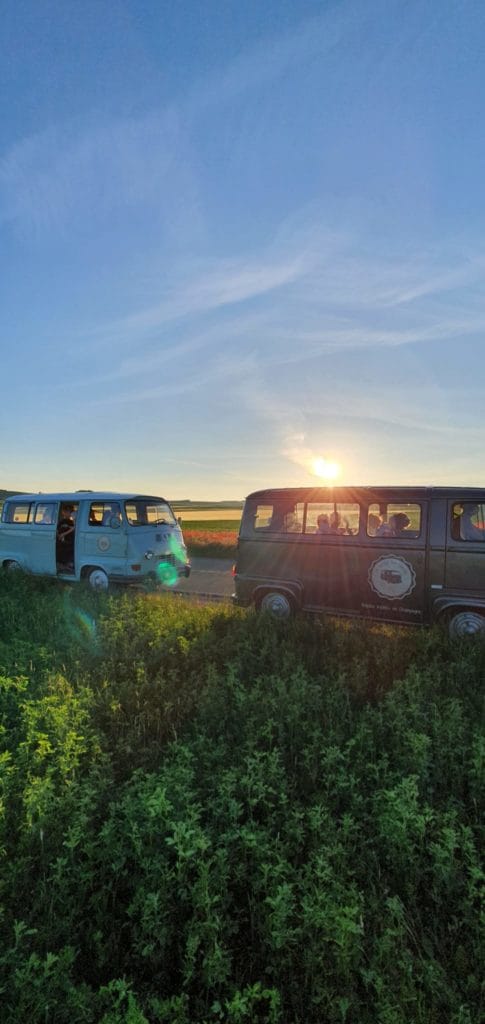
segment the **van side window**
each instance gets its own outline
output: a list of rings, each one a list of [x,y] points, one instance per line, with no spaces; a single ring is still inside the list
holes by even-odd
[[[358,535],[360,520],[360,508],[358,503],[341,503],[337,502],[315,503],[309,502],[307,508],[305,534],[342,536],[341,537]]]
[[[304,503],[296,503],[284,507],[281,511],[278,527],[279,531],[283,533],[301,534],[303,530],[304,514]]]
[[[25,524],[29,522],[30,516],[31,504],[23,502],[24,503],[9,503],[5,506],[3,522]]]
[[[453,539],[468,542],[480,543],[485,541],[485,505],[474,502],[466,501],[454,504],[452,508],[451,531]]]
[[[410,503],[384,503],[373,503],[368,507],[367,524],[367,533],[368,537],[386,538],[415,539],[420,536],[422,515],[421,508],[418,504]]]
[[[92,502],[89,509],[88,520],[88,525],[95,527],[105,527],[109,525],[112,517],[118,517],[121,523],[121,510],[119,502],[114,501],[108,502]]]
[[[256,530],[263,529],[267,530],[270,526],[273,515],[274,507],[273,505],[257,505],[254,515],[253,528]]]
[[[268,533],[289,534],[301,534],[303,530],[304,514],[304,503],[292,501],[288,499],[282,498],[277,500],[272,504],[257,505],[252,512],[250,520],[253,530]]]
[[[36,505],[34,520],[35,524],[50,525],[54,524],[56,517],[55,515],[56,507],[54,503],[40,503]]]

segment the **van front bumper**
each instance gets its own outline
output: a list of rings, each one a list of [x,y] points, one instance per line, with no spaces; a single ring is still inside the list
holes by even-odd
[[[109,579],[111,583],[126,586],[142,586],[148,583],[153,584],[154,582],[162,586],[164,585],[160,580],[155,571],[150,571],[149,573],[133,572],[128,575],[124,573],[123,574],[109,573]],[[178,578],[189,578],[191,570],[191,566],[188,562],[186,565],[178,566],[176,568]]]

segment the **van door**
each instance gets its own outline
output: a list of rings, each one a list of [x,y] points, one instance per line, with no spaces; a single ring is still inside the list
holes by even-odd
[[[358,590],[361,556],[361,547],[359,538],[360,522],[360,508],[358,503],[335,502],[307,502],[304,531],[305,538],[304,602],[306,607],[349,612],[357,612],[362,598]]]
[[[56,534],[58,507],[57,502],[48,502],[40,502],[36,504],[33,520],[30,530],[31,556],[31,569],[34,574],[56,575]]]
[[[107,498],[83,502],[78,519],[78,545],[79,557],[83,563],[102,567],[109,573],[121,574],[125,569],[124,563],[127,552],[127,546],[126,527],[122,515],[120,502],[115,500]],[[111,525],[113,521],[120,523],[118,527]]]
[[[448,501],[447,544],[445,582],[446,590],[462,597],[475,597],[485,598],[485,505],[480,501],[471,501],[468,497],[461,501],[456,499]]]
[[[309,581],[308,596],[311,605],[332,611],[398,622],[422,622],[424,617],[427,510],[425,503],[387,502],[359,510],[359,506],[344,505],[336,507],[333,525],[337,532],[325,532],[314,535],[314,570]],[[316,511],[309,504],[306,519],[306,531],[310,532]]]

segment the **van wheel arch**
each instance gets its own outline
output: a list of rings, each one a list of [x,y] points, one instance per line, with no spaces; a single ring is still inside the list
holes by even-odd
[[[91,589],[98,592],[106,592],[109,588],[109,579],[105,570],[98,566],[88,565],[90,566],[84,566],[81,572],[81,579],[88,584]]]
[[[274,587],[266,587],[258,589],[254,596],[254,602],[257,610],[263,612],[268,612],[274,619],[283,620],[291,618],[295,613],[297,609],[297,602],[295,596],[291,591]]]
[[[470,637],[481,637],[485,638],[485,608],[466,607],[455,606],[446,610],[440,617],[441,621],[446,623],[449,635],[451,639],[460,639]]]
[[[24,572],[23,567],[17,560],[13,559],[5,559],[2,564],[4,569],[9,572]]]

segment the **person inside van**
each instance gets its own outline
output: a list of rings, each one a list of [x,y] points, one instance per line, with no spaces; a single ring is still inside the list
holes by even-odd
[[[330,533],[340,535],[352,535],[352,530],[350,529],[348,519],[343,519],[339,512],[335,511],[330,515],[329,530]]]
[[[381,517],[376,513],[370,512],[368,516],[367,530],[368,536],[376,536],[382,523]]]
[[[391,536],[398,536],[410,526],[410,520],[406,513],[399,512],[392,515],[389,520],[389,525],[391,529]]]
[[[294,511],[289,511],[284,515],[283,522],[283,532],[301,533],[301,525]]]
[[[478,526],[478,507],[470,503],[464,504],[462,513],[460,519],[460,539],[470,541],[475,541],[482,542],[485,538],[485,531]]]
[[[318,534],[326,534],[330,533],[330,527],[329,518],[327,514],[320,514],[317,519],[317,528],[315,532]]]
[[[111,525],[113,519],[117,520],[120,525],[121,523],[121,514],[120,510],[119,505],[114,504],[114,505],[106,509],[103,514],[102,522],[103,528]]]
[[[67,569],[73,568],[74,558],[74,533],[75,529],[74,506],[70,505],[61,505],[60,515],[57,527],[56,558],[58,563]]]
[[[376,536],[381,537],[387,537],[394,536],[394,530],[393,532],[391,521],[388,522],[384,520],[382,520],[376,531]]]

